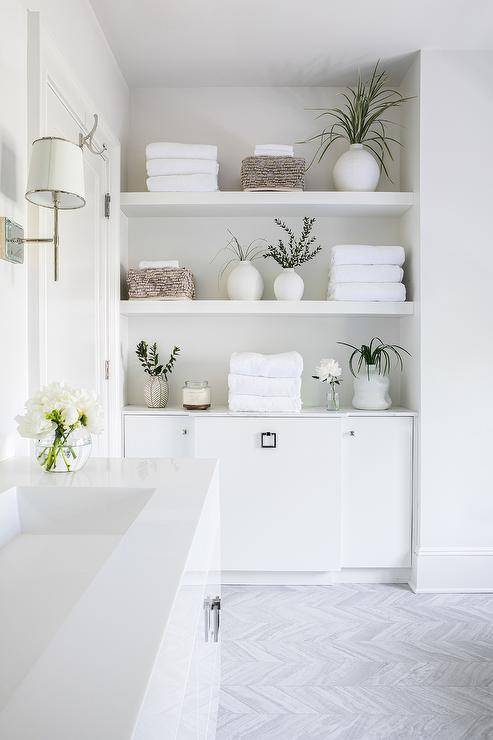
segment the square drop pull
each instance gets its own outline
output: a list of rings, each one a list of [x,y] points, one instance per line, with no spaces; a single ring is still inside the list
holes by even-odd
[[[261,435],[261,447],[265,449],[275,449],[277,446],[277,433],[271,432],[262,432]]]

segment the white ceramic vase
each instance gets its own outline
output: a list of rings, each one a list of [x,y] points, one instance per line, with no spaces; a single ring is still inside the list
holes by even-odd
[[[230,273],[227,280],[227,293],[230,300],[260,300],[263,294],[264,286],[263,278],[258,270],[248,259],[237,263]]]
[[[348,150],[339,157],[334,166],[333,171],[333,178],[334,186],[337,191],[375,191],[379,181],[380,175],[380,168],[378,163],[374,156],[361,144],[351,144]]]
[[[369,374],[366,365],[359,375],[353,380],[354,394],[352,401],[352,406],[357,409],[366,410],[384,410],[389,408],[392,403],[389,393],[389,384],[390,380],[388,375],[382,375],[377,372],[375,366],[369,366]]]
[[[302,298],[304,290],[304,280],[296,273],[294,268],[283,268],[282,272],[275,278],[274,285],[274,292],[277,300],[285,300],[298,301]]]
[[[144,396],[147,407],[152,408],[163,408],[167,405],[169,397],[169,388],[167,380],[162,376],[151,376],[146,379],[144,387]]]

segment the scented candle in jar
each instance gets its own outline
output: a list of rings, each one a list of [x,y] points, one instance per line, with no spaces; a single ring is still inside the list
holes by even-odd
[[[182,399],[183,407],[188,410],[205,410],[211,407],[211,390],[207,381],[185,381],[182,391]]]

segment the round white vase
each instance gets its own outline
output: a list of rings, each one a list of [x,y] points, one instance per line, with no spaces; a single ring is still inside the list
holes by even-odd
[[[167,405],[169,397],[169,388],[167,380],[161,376],[151,376],[145,381],[144,390],[144,396],[147,407],[152,408],[163,408]]]
[[[248,259],[237,263],[230,273],[227,280],[227,293],[230,300],[260,300],[263,294],[264,286],[263,278],[258,270]]]
[[[274,285],[274,292],[277,300],[285,300],[298,301],[302,298],[304,290],[304,280],[295,272],[294,268],[283,268],[282,272],[275,278]]]
[[[374,156],[361,144],[351,144],[348,150],[339,157],[334,166],[333,171],[333,178],[334,186],[337,191],[374,191],[378,184],[380,176],[380,168],[378,163]]]
[[[369,375],[366,368],[353,380],[354,394],[352,401],[352,406],[357,409],[366,410],[384,410],[390,408],[392,402],[389,393],[389,386],[390,380],[388,375],[382,375],[377,372],[375,366],[369,366]]]

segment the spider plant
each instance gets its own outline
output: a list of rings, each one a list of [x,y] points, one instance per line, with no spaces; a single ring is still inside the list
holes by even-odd
[[[267,240],[260,238],[256,238],[247,245],[243,245],[235,235],[227,228],[227,232],[230,238],[226,246],[220,249],[213,259],[213,261],[223,252],[227,253],[227,258],[218,275],[218,283],[221,280],[226,270],[232,263],[240,261],[248,261],[252,262],[263,257],[265,253],[265,247],[260,245],[260,242],[267,244]]]
[[[353,350],[349,359],[349,367],[351,372],[354,377],[358,377],[364,362],[368,378],[370,378],[370,368],[374,367],[376,371],[379,375],[386,375],[390,373],[393,358],[397,364],[403,371],[403,361],[401,351],[411,357],[410,352],[398,345],[385,344],[379,337],[373,337],[368,345],[363,344],[359,348],[351,344],[343,342],[338,342],[338,344],[348,347]],[[353,366],[356,364],[356,372]]]
[[[363,81],[360,73],[355,88],[347,87],[345,92],[339,93],[346,102],[345,108],[311,108],[306,110],[321,111],[317,118],[327,117],[333,121],[316,135],[300,143],[307,143],[318,140],[318,147],[309,166],[311,166],[317,157],[319,163],[331,146],[339,139],[347,140],[351,144],[361,144],[373,153],[387,177],[391,181],[386,162],[386,156],[393,160],[390,144],[403,145],[398,140],[387,133],[387,127],[400,125],[383,116],[391,109],[398,107],[413,98],[403,96],[400,92],[388,86],[388,73],[378,70],[379,62],[377,62],[368,80]]]

